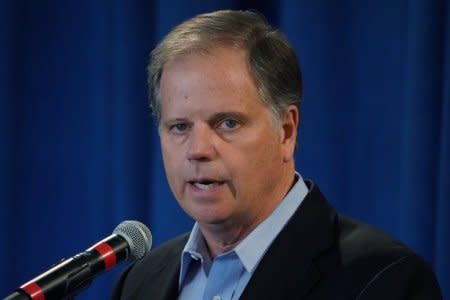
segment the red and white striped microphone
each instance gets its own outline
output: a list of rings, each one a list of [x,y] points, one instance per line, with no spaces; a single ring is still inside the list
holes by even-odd
[[[110,236],[97,243],[85,251],[74,256],[68,259],[63,260],[47,271],[28,282],[24,284],[13,293],[3,300],[58,300],[72,297],[90,284],[95,276],[114,267],[118,263],[128,259],[132,261],[142,258],[151,248],[152,238],[150,231],[145,225],[137,221],[124,221],[118,225]]]

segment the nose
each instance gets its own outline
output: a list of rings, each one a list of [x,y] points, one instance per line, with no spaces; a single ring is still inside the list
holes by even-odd
[[[193,161],[209,161],[213,159],[216,154],[214,143],[214,131],[207,126],[194,126],[191,131],[189,137],[189,143],[187,152],[187,156],[188,160]]]

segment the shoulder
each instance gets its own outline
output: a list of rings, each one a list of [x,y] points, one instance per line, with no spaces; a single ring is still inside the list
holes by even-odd
[[[306,181],[309,188],[309,192],[294,216],[293,221],[289,226],[291,234],[288,239],[283,239],[282,242],[292,248],[292,240],[296,238],[296,252],[299,257],[290,259],[301,259],[302,255],[309,250],[313,249],[313,264],[320,277],[319,281],[311,295],[311,299],[424,299],[441,299],[439,286],[432,270],[422,258],[397,239],[371,226],[342,215],[338,214],[313,182]]]
[[[175,282],[178,275],[181,257],[181,253],[190,233],[186,233],[164,243],[151,251],[145,256],[131,265],[124,271],[114,287],[113,295],[112,299],[132,299],[136,293],[140,293],[143,289],[160,288],[171,283]],[[150,281],[152,286],[147,286]]]
[[[371,226],[342,215],[338,215],[337,220],[336,233],[338,246],[344,264],[349,263],[355,260],[362,258],[366,259],[368,256],[373,258],[380,257],[381,260],[394,260],[400,257],[414,255],[414,253],[404,244],[394,237]]]
[[[187,240],[189,236],[189,232],[179,236],[162,244],[153,250],[149,251],[149,253],[140,260],[136,261],[131,268],[131,273],[135,273],[139,274],[151,272],[156,272],[164,268],[168,265],[175,264],[179,264],[181,257],[181,253]]]
[[[189,237],[189,232],[181,235],[162,244],[156,248],[152,250],[141,260],[136,263],[136,265],[143,264],[145,265],[150,264],[156,264],[160,263],[164,264],[168,260],[174,259],[181,260],[181,253]]]
[[[334,260],[328,254],[328,264],[331,260],[339,266],[333,271],[328,273],[326,282],[330,285],[330,289],[351,291],[353,299],[441,299],[439,286],[433,272],[424,260],[401,242],[395,238],[371,226],[338,214],[337,221],[335,246],[332,252],[335,256]],[[325,254],[322,262],[326,267],[327,261]]]

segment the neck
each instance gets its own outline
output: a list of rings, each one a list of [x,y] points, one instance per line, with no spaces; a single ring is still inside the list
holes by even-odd
[[[255,228],[260,223],[255,223],[252,225],[248,224],[248,225],[243,224],[231,226],[227,228],[224,227],[223,224],[219,225],[199,225],[205,240],[206,245],[209,251],[210,256],[213,260],[217,256],[222,253],[228,252],[232,250]]]
[[[262,222],[268,217],[269,217],[276,208],[282,201],[291,188],[295,183],[295,175],[293,170],[283,189],[282,188],[278,196],[274,198],[277,201],[272,201],[259,206],[260,208],[255,215],[251,217],[248,215],[244,216],[241,220],[228,220],[220,224],[199,224],[199,227],[202,233],[211,258],[213,259],[218,255],[232,250],[243,240]]]

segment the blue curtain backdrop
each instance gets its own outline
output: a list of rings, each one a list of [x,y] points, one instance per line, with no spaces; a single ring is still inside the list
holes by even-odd
[[[424,257],[437,273],[446,299],[450,298],[450,3],[445,0],[248,1],[143,1],[79,1],[19,1],[0,2],[0,297],[4,297],[16,287],[40,273],[62,258],[71,256],[111,233],[117,224],[126,219],[136,219],[147,223],[153,232],[155,245],[190,229],[192,223],[178,207],[169,190],[161,162],[158,136],[147,105],[146,68],[149,51],[174,25],[198,13],[227,8],[238,9],[254,8],[265,14],[269,21],[283,31],[295,47],[301,62],[304,76],[305,96],[296,162],[302,176],[314,179],[339,211],[374,225],[401,239]],[[107,299],[120,268],[97,279],[78,299]]]

